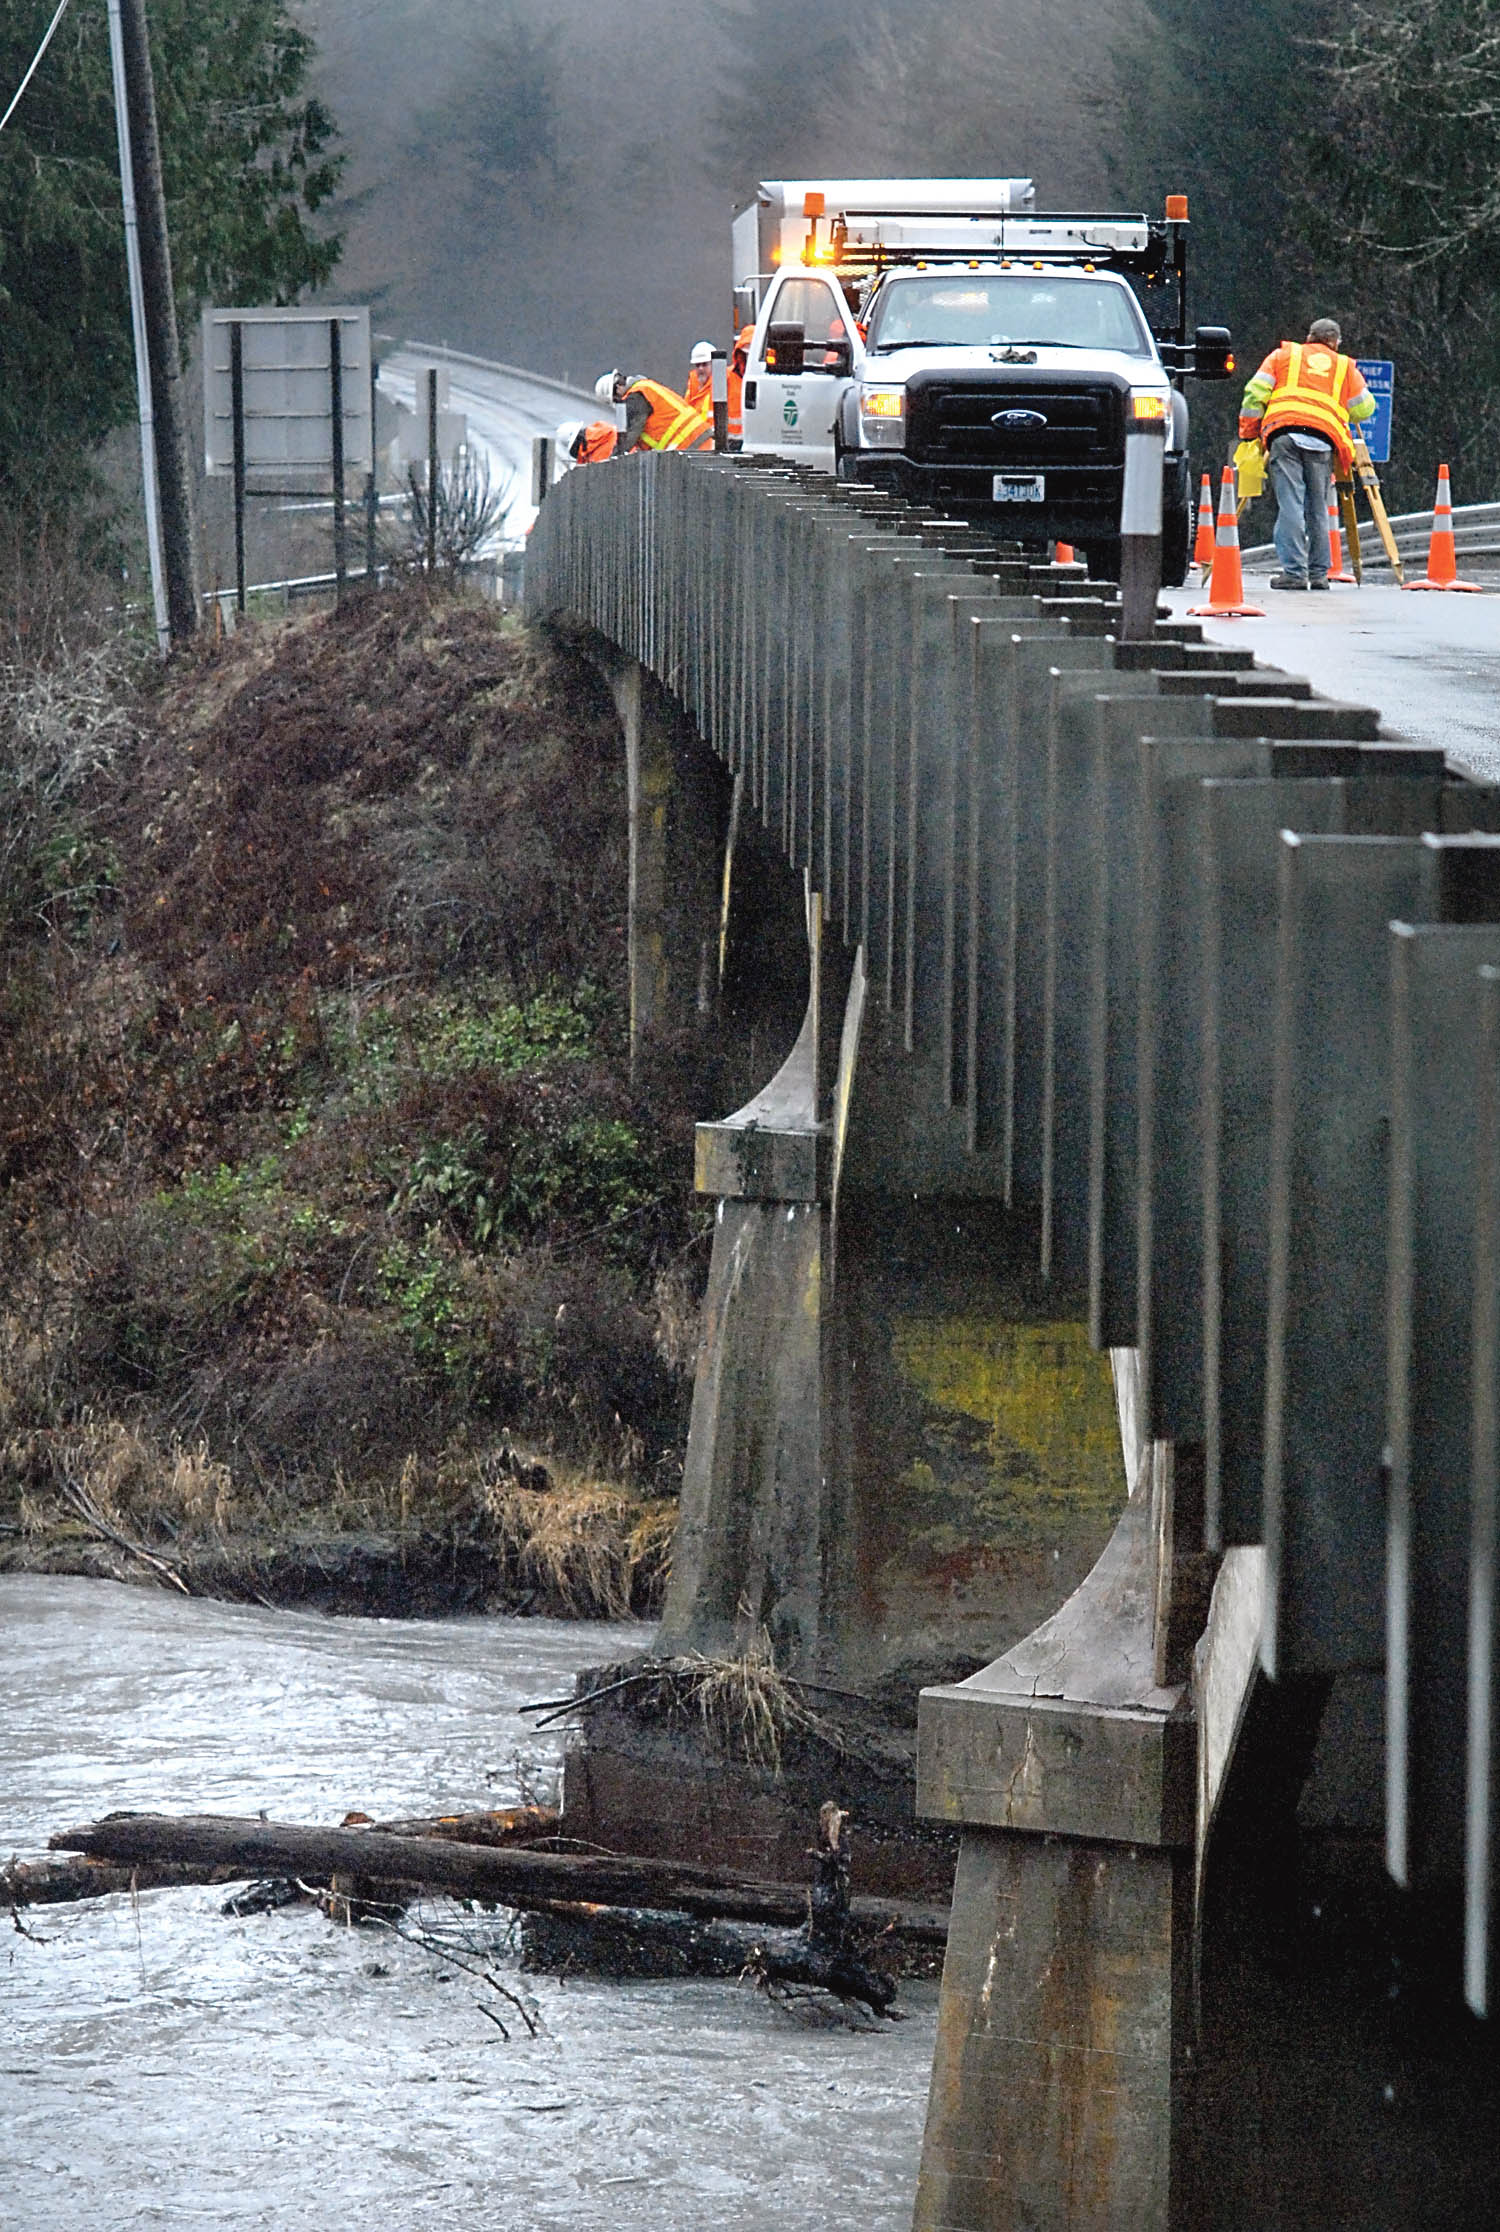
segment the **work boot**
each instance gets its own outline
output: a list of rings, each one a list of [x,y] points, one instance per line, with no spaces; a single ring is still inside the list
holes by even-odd
[[[1269,585],[1272,589],[1294,591],[1306,590],[1309,586],[1306,579],[1283,573],[1279,573],[1270,577]]]
[[[1307,584],[1310,591],[1329,591],[1330,587],[1328,579],[1324,578],[1311,578]]]

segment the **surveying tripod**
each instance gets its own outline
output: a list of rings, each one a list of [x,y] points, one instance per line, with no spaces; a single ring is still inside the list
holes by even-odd
[[[1376,471],[1364,440],[1356,434],[1353,439],[1353,466],[1351,475],[1339,479],[1336,484],[1340,520],[1347,543],[1356,581],[1362,583],[1362,559],[1355,505],[1356,480],[1363,490],[1371,516],[1398,583],[1404,587],[1403,567],[1384,504]]]

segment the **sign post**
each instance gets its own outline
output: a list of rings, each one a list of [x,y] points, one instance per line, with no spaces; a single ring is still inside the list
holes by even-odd
[[[312,309],[206,309],[203,318],[205,464],[208,475],[233,477],[237,607],[245,606],[245,508],[248,495],[333,499],[335,575],[341,593],[346,572],[346,472],[374,471],[373,382],[368,308],[354,306]]]

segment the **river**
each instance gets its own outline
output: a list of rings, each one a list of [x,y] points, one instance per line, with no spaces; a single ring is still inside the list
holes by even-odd
[[[226,1920],[223,1890],[194,1888],[27,1911],[26,1934],[7,1928],[0,1994],[0,2226],[27,2232],[206,2227],[312,2232],[364,2222],[387,2232],[524,2232],[534,2226],[593,2232],[906,2232],[935,2031],[936,1987],[904,1984],[905,2023],[868,2033],[802,2027],[747,1987],[719,1982],[605,1984],[524,1976],[509,1945],[484,1961],[535,2010],[537,2037],[462,1971],[380,1931],[339,1928],[309,1908]],[[522,1702],[567,1694],[575,1668],[620,1656],[650,1639],[649,1628],[506,1619],[400,1622],[267,1612],[81,1579],[0,1577],[6,1703],[0,1722],[0,1853],[39,1854],[50,1830],[123,1807],[231,1812],[334,1823],[351,1807],[382,1817],[508,1803],[551,1783],[560,1747],[519,1716]],[[482,1996],[510,2022],[509,2042],[475,2003]],[[457,1909],[433,1906],[426,1919],[457,1928]]]

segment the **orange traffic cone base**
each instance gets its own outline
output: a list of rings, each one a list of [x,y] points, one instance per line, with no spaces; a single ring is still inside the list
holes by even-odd
[[[1483,594],[1483,586],[1458,579],[1456,549],[1452,520],[1452,506],[1449,467],[1440,463],[1425,578],[1404,582],[1403,588],[1415,591],[1425,590]]]
[[[1221,619],[1244,617],[1266,617],[1266,609],[1245,604],[1219,605],[1211,602],[1205,605],[1186,608],[1189,617],[1207,617]]]

